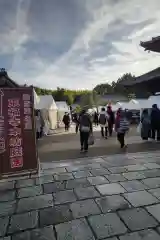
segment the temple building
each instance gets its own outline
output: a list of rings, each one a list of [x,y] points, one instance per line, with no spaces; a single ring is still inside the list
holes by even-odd
[[[5,69],[3,68],[1,68],[0,71],[0,88],[4,88],[8,87],[9,88],[13,88],[20,87],[20,85],[18,84],[10,78],[9,77]]]
[[[130,90],[131,90],[136,93],[136,95],[147,93],[151,94],[155,94],[156,92],[160,92],[160,67],[159,67],[155,69],[140,76],[139,76],[132,80],[125,81],[122,83],[124,87],[125,87]],[[151,51],[160,53],[160,37],[156,37],[154,38],[153,38],[149,41],[144,42],[140,42],[140,46],[144,48],[145,51]]]

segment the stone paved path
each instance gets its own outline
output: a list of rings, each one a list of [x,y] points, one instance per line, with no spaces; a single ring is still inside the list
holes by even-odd
[[[0,182],[0,240],[7,240],[92,240],[96,239],[111,240],[160,240],[160,151],[149,153],[123,154],[94,158],[78,159],[73,162],[71,160],[51,163],[42,163],[40,177],[31,174],[25,178]]]

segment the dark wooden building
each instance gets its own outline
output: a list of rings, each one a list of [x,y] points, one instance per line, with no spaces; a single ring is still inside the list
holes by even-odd
[[[130,81],[126,81],[122,82],[123,86],[132,91],[136,93],[136,95],[151,94],[155,94],[156,92],[160,92],[160,67],[159,67],[155,69],[142,75],[137,77],[134,79]],[[145,51],[151,51],[160,53],[160,37],[156,37],[154,38],[153,38],[149,41],[144,42],[140,42],[140,46],[144,48]]]
[[[144,48],[146,52],[147,51],[151,51],[160,53],[160,36],[152,38],[150,41],[141,42],[143,41],[140,42],[140,46]]]
[[[135,95],[140,95],[155,94],[156,92],[160,92],[160,67],[149,72],[135,78],[136,79],[126,81],[122,83],[124,87],[125,87],[132,92],[134,92],[137,94]]]
[[[5,69],[3,68],[1,68],[0,71],[0,88],[7,88],[5,87],[12,88],[16,88],[21,86],[18,84],[10,78],[9,77]]]

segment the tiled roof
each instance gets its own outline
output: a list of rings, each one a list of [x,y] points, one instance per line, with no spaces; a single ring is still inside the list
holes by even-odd
[[[157,68],[149,72],[137,77],[136,78],[132,80],[128,80],[125,82],[123,82],[124,87],[125,86],[128,86],[136,84],[143,82],[146,82],[155,78],[159,78],[160,76],[160,67]]]
[[[16,83],[16,82],[9,78],[9,77],[6,71],[4,70],[6,69],[1,69],[0,72],[0,87],[12,87],[10,88],[15,87],[19,87],[21,86]]]
[[[140,47],[141,45],[144,49],[145,47],[145,51],[149,50],[148,51],[160,52],[160,36],[157,37],[155,37],[150,40],[151,41],[140,42]]]

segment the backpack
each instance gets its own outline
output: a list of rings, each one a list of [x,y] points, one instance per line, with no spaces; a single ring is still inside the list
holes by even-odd
[[[122,132],[127,132],[129,129],[129,122],[125,119],[121,120],[120,121],[120,129],[118,129]]]
[[[90,126],[91,124],[89,116],[86,114],[85,114],[81,116],[80,119],[80,127],[81,131],[85,132],[89,132],[90,130]]]
[[[99,119],[99,123],[103,125],[105,125],[107,121],[105,113],[101,113]]]

